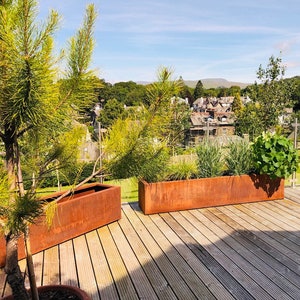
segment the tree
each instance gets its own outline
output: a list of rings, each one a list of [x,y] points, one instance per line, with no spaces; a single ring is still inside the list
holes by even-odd
[[[195,100],[196,100],[201,97],[204,96],[204,89],[203,84],[201,80],[199,80],[196,85],[196,87],[195,87],[193,96]]]
[[[183,99],[187,99],[190,106],[192,106],[193,102],[194,102],[194,98],[192,92],[193,89],[187,86],[184,81],[182,77],[180,76],[179,80],[178,80],[182,88],[179,93],[178,96],[182,98]]]
[[[124,104],[120,102],[116,99],[111,99],[106,102],[106,103],[101,111],[99,116],[98,119],[100,123],[101,121],[101,126],[108,128],[119,118],[122,117],[123,114],[125,110],[124,108]]]
[[[228,90],[228,95],[231,96],[241,95],[241,88],[238,86],[231,86]]]
[[[190,125],[190,118],[191,112],[190,107],[186,102],[181,102],[179,98],[174,97],[172,103],[169,110],[172,115],[170,122],[168,126],[169,132],[168,134],[169,138],[168,146],[172,148],[174,153],[175,148],[184,146],[186,139],[187,132],[189,131]]]
[[[235,116],[237,116],[241,113],[243,106],[243,104],[241,100],[240,94],[236,94],[233,101],[232,106],[232,110],[235,114]]]
[[[106,151],[110,154],[109,159],[108,166],[110,174],[117,178],[127,178],[133,176],[145,178],[150,181],[154,181],[158,180],[162,170],[165,170],[169,157],[169,150],[167,146],[172,139],[173,132],[170,129],[170,124],[174,116],[171,107],[171,98],[180,92],[181,86],[179,81],[171,79],[172,72],[167,68],[161,68],[158,72],[158,80],[149,86],[147,91],[149,106],[142,119],[137,120],[128,118],[123,120],[118,119],[110,129],[104,143]]]
[[[20,152],[20,145],[24,138],[30,135],[41,138],[46,137],[52,137],[53,149],[49,150],[43,167],[61,155],[61,147],[55,145],[59,131],[66,129],[67,117],[75,116],[74,107],[80,110],[82,101],[92,93],[89,83],[91,74],[88,69],[93,49],[93,28],[96,14],[93,5],[88,5],[84,22],[82,27],[70,42],[68,54],[67,69],[67,80],[55,83],[58,77],[57,69],[55,64],[58,60],[53,54],[53,35],[58,26],[59,16],[56,11],[51,12],[46,23],[42,25],[36,23],[37,9],[37,2],[33,0],[0,1],[0,71],[1,75],[0,84],[0,136],[4,144],[5,152],[5,179],[1,182],[8,186],[6,197],[1,199],[0,208],[1,225],[4,231],[6,242],[6,263],[5,270],[8,282],[12,289],[15,299],[29,299],[24,286],[24,279],[18,266],[18,256],[17,239],[23,233],[28,246],[28,225],[34,221],[43,211],[40,201],[36,201],[36,194],[34,189],[24,191],[21,162],[21,155],[27,155]],[[29,276],[34,299],[38,298],[36,292],[31,257],[30,248],[26,248],[27,252]]]
[[[257,104],[252,102],[250,102],[244,105],[241,110],[237,111],[236,117],[237,117],[235,124],[235,133],[241,136],[244,134],[249,134],[250,139],[252,140],[262,132],[262,125],[261,120],[259,116],[259,108]]]
[[[259,107],[258,116],[262,125],[262,131],[267,131],[279,125],[279,117],[282,113],[284,109],[293,106],[292,95],[295,88],[294,83],[283,79],[285,72],[285,68],[282,63],[282,59],[271,56],[269,59],[269,63],[265,69],[260,65],[257,73],[257,77],[260,82],[260,84],[255,83],[251,88],[250,96],[251,100],[257,103]]]
[[[279,118],[285,107],[292,107],[293,104],[292,95],[295,88],[293,81],[288,81],[283,79],[285,72],[285,68],[282,64],[281,58],[276,58],[272,55],[269,59],[269,63],[265,69],[260,65],[257,72],[257,76],[261,83],[256,83],[247,89],[251,100],[240,112],[237,116],[236,125],[236,130],[238,134],[249,134],[252,139],[265,131],[272,130],[279,126]]]

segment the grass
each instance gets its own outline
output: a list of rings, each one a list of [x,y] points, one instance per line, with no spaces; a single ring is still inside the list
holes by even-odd
[[[125,179],[106,181],[103,183],[111,185],[116,185],[121,186],[121,198],[122,202],[134,202],[138,201],[138,182],[136,178],[127,178],[129,179]]]
[[[108,181],[104,181],[104,184],[112,185],[116,185],[121,187],[121,201],[124,202],[133,202],[138,201],[138,184],[137,179],[133,178],[127,178],[129,179],[112,180]],[[49,188],[38,189],[37,192],[39,196],[46,196],[53,193],[58,191],[58,187],[47,187]],[[71,186],[62,186],[60,190],[65,191],[71,188]]]

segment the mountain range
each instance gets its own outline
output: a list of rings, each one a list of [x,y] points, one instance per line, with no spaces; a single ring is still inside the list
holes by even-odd
[[[205,79],[200,79],[205,89],[222,87],[229,88],[232,86],[238,86],[242,88],[244,88],[251,84],[250,83],[246,83],[229,81],[223,78],[209,78]],[[190,87],[195,88],[196,84],[197,84],[198,80],[184,80],[185,84]]]
[[[217,88],[222,87],[229,88],[232,86],[238,86],[242,88],[244,88],[251,84],[250,83],[246,83],[229,81],[223,78],[208,78],[204,79],[200,79],[205,89],[213,88]],[[188,87],[195,88],[196,84],[197,84],[198,80],[184,80],[184,82]],[[152,82],[140,81],[135,83],[140,84],[146,85],[151,83]]]

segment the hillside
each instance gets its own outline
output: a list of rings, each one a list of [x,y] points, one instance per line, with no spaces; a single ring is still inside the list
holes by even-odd
[[[248,87],[249,83],[234,82],[221,78],[208,78],[206,79],[200,79],[205,89],[211,88],[224,87],[229,88],[232,86],[239,86],[242,88]],[[195,88],[196,84],[197,84],[198,80],[187,80],[186,79],[185,84],[190,87]]]
[[[205,79],[200,79],[204,87],[204,88],[208,89],[209,88],[213,88],[224,87],[229,88],[232,86],[239,86],[242,88],[244,88],[251,84],[249,83],[235,82],[229,81],[225,79],[221,78],[207,78]],[[195,88],[196,84],[197,84],[198,80],[184,80],[185,84],[190,87],[193,88]],[[146,85],[150,83],[151,82],[143,81],[138,81],[137,84],[141,84]]]

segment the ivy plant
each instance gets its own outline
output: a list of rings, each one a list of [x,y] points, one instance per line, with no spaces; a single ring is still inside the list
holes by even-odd
[[[298,162],[298,158],[297,151],[294,147],[293,142],[289,139],[283,136],[276,133],[274,134],[268,132],[260,135],[256,139],[252,146],[253,151],[255,168],[257,173],[262,174],[266,174],[270,176],[270,178],[286,178],[290,176],[293,172],[297,170]]]

